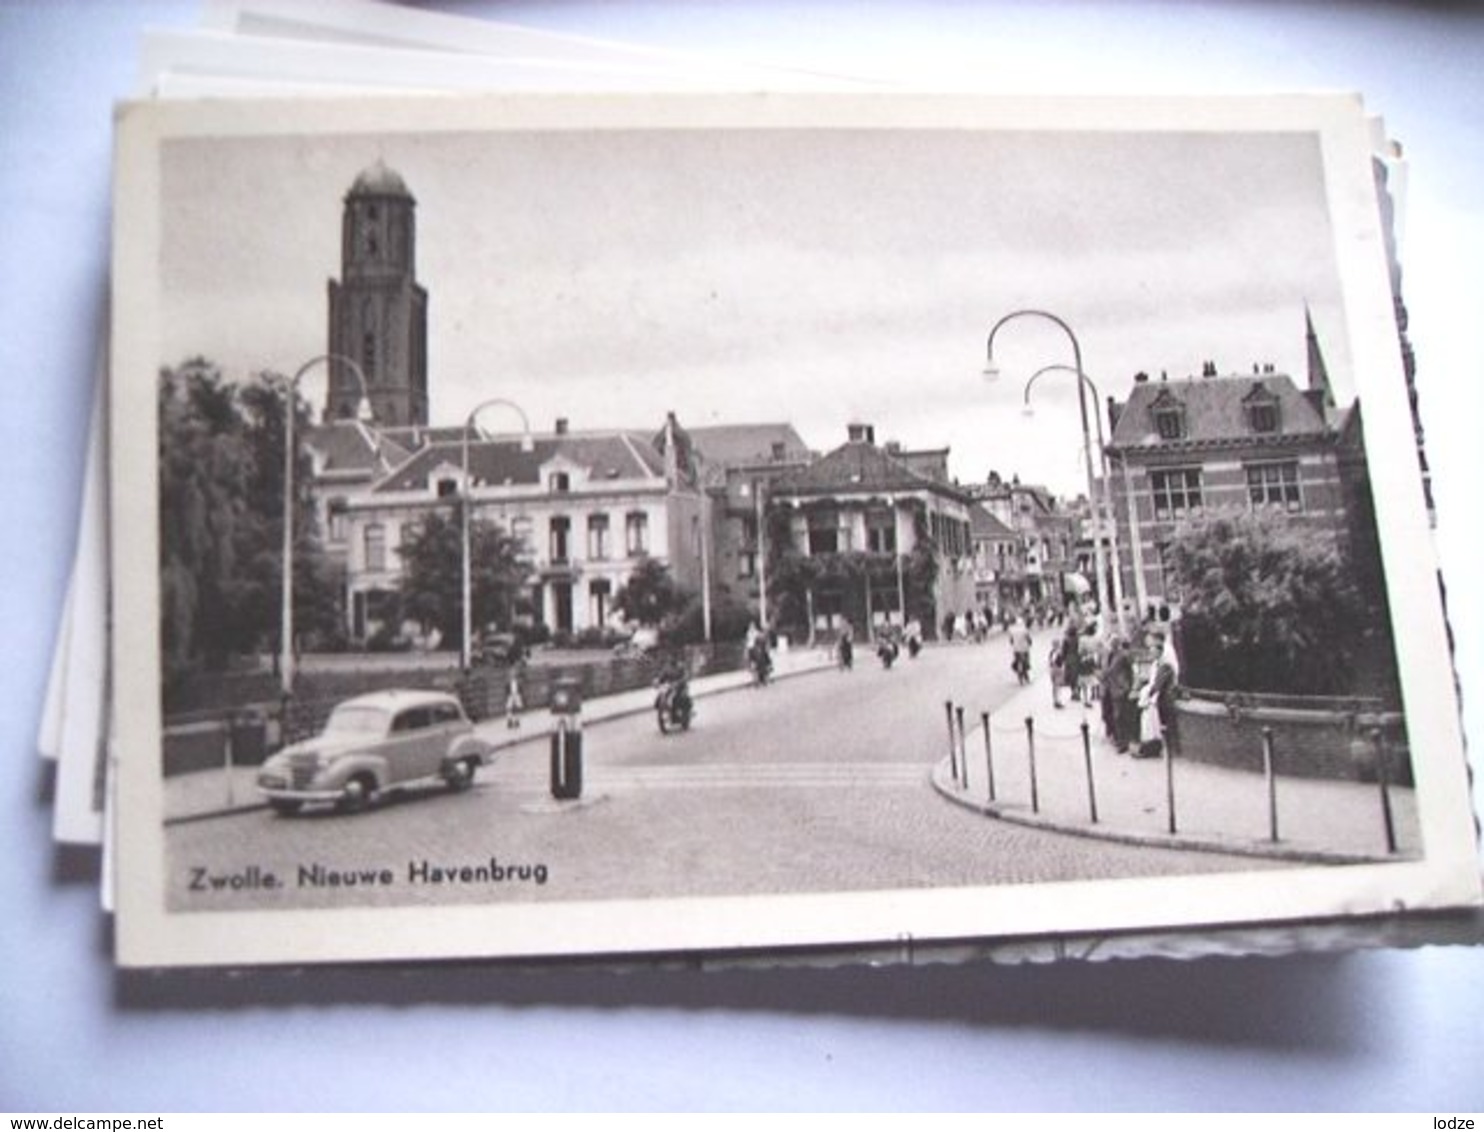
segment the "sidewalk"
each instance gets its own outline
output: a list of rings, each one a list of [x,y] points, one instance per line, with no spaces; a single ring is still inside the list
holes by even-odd
[[[255,787],[258,766],[211,769],[167,777],[164,781],[164,821],[168,824],[266,808],[266,803]],[[477,723],[475,733],[491,744],[495,751],[544,738],[554,730],[551,714],[541,708],[523,713],[520,728],[507,728],[503,715]],[[583,704],[582,719],[585,725],[653,711],[656,689],[645,687],[592,700]],[[775,654],[774,681],[835,667],[831,651],[799,647]],[[693,678],[690,684],[692,697],[696,699],[749,687],[752,680],[750,671],[742,670]]]
[[[1281,776],[1275,782],[1278,840],[1271,838],[1268,793],[1264,776],[1184,759],[1144,758],[1120,755],[1103,735],[1100,711],[1074,704],[1054,710],[1048,677],[1042,676],[1017,694],[990,717],[988,755],[981,718],[966,705],[962,763],[946,755],[933,771],[933,785],[947,800],[1002,820],[1127,843],[1319,862],[1349,863],[1419,856],[1422,849],[1413,789],[1391,785],[1388,794],[1398,852],[1389,854],[1379,785]],[[1082,723],[1088,725],[1097,822],[1092,821]],[[1033,718],[1036,805],[1033,810],[1026,718]],[[1169,789],[1174,793],[1174,833],[1170,833]],[[991,761],[994,775],[994,800],[988,791]],[[949,749],[946,718],[941,749]]]

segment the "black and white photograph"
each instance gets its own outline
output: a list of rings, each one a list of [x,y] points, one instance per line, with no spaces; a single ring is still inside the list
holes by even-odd
[[[1472,818],[1429,521],[1427,467],[1409,397],[1413,364],[1394,258],[1386,149],[1351,98],[1015,100],[968,96],[670,96],[136,104],[120,112],[111,395],[120,961],[126,965],[738,951],[1272,924],[1478,900]]]

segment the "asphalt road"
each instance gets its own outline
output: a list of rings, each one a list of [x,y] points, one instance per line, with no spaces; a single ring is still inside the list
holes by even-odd
[[[929,770],[946,752],[945,700],[951,697],[974,713],[993,709],[1013,691],[1005,644],[997,639],[986,645],[937,646],[887,672],[863,649],[852,672],[826,671],[701,699],[692,731],[662,737],[651,712],[594,725],[586,731],[582,802],[557,804],[550,798],[545,740],[506,749],[470,792],[454,795],[435,790],[389,800],[364,815],[310,814],[288,819],[261,811],[170,827],[166,832],[172,910],[606,899],[960,886],[1227,871],[1262,867],[1248,859],[1106,843],[989,820],[943,801],[929,785]]]

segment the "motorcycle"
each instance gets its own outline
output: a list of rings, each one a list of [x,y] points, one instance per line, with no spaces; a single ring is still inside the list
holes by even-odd
[[[748,661],[754,683],[758,686],[764,686],[769,682],[772,666],[771,656],[765,644],[757,643],[749,652]]]
[[[1013,657],[1012,668],[1020,685],[1027,685],[1030,681],[1030,656],[1026,653],[1016,652]]]
[[[673,730],[688,730],[692,721],[694,708],[688,689],[688,681],[683,678],[662,683],[655,700],[655,707],[659,729],[663,734]]]

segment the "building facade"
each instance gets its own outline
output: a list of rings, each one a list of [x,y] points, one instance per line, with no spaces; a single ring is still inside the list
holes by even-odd
[[[1263,366],[1251,375],[1219,375],[1209,362],[1200,378],[1152,381],[1139,374],[1126,402],[1108,401],[1111,435],[1107,450],[1124,577],[1131,579],[1130,596],[1141,611],[1178,604],[1182,596],[1166,570],[1166,552],[1181,523],[1216,509],[1269,510],[1339,540],[1347,537],[1347,515],[1339,461],[1340,439],[1346,414],[1335,410],[1322,367],[1312,365],[1308,387],[1301,389],[1291,377]]]

